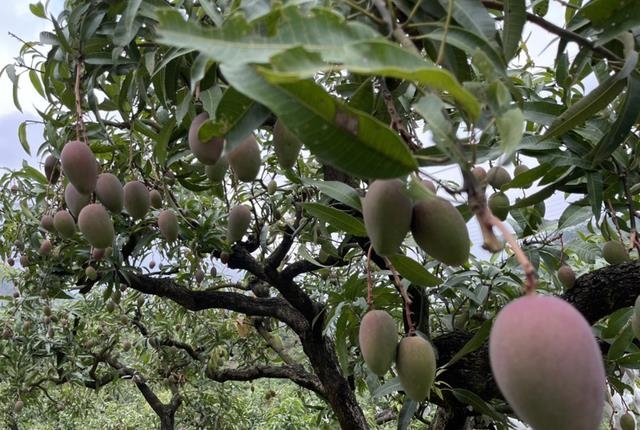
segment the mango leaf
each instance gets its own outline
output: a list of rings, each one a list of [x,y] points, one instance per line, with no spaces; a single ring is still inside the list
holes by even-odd
[[[480,113],[480,105],[476,98],[458,82],[451,73],[396,45],[385,40],[370,40],[355,42],[345,46],[339,51],[316,53],[300,47],[295,47],[273,56],[271,60],[274,70],[270,74],[272,82],[281,82],[313,77],[319,71],[333,71],[338,63],[343,68],[359,74],[384,76],[413,81],[450,94],[473,119],[477,119]]]
[[[135,22],[136,15],[143,0],[130,0],[126,2],[126,7],[115,27],[113,35],[113,40],[114,44],[121,47],[128,45],[135,36],[137,32],[139,24],[137,26]]]
[[[476,332],[472,338],[444,365],[441,367],[447,367],[451,366],[458,361],[463,357],[468,354],[476,350],[486,343],[490,333],[492,325],[492,320],[486,320]]]
[[[420,264],[411,258],[401,254],[396,254],[387,258],[390,259],[389,260],[397,272],[403,277],[410,281],[411,283],[424,286],[433,286],[441,284],[443,281],[429,272]]]
[[[460,402],[465,403],[473,407],[477,411],[493,419],[502,423],[507,429],[506,417],[495,410],[493,406],[488,403],[476,394],[468,390],[460,388],[456,388],[451,390],[452,393]]]
[[[360,197],[356,190],[344,183],[337,181],[316,181],[304,178],[301,180],[304,184],[316,187],[324,194],[332,198],[361,212],[362,208]]]
[[[303,207],[310,215],[328,223],[337,229],[345,232],[345,233],[363,237],[367,236],[366,230],[362,221],[346,213],[334,208],[318,203],[304,203]]]
[[[601,332],[600,337],[603,339],[608,339],[613,338],[619,334],[623,330],[624,326],[628,323],[631,316],[633,312],[633,308],[625,307],[626,308],[619,309],[610,315],[607,320],[607,324]]]
[[[205,122],[199,130],[198,135],[201,141],[207,141],[216,136],[225,136],[226,140],[225,149],[227,153],[240,144],[255,129],[261,125],[271,112],[264,105],[260,104],[240,93],[233,88],[229,88],[224,93],[216,109],[215,117]]]
[[[506,60],[508,61],[513,58],[518,48],[524,26],[526,22],[526,4],[525,0],[504,0],[504,19],[502,37],[503,53]]]
[[[32,14],[40,18],[46,19],[46,15],[45,11],[44,6],[42,2],[39,2],[35,3],[29,4],[29,8]]]
[[[598,171],[593,172],[587,172],[586,176],[587,182],[587,187],[589,199],[591,203],[592,211],[595,219],[599,219],[601,213],[603,198],[603,186],[602,173]]]
[[[22,147],[25,152],[29,155],[31,155],[26,133],[26,122],[22,122],[19,124],[18,131],[18,137]]]
[[[558,221],[558,230],[562,231],[563,230],[569,227],[575,226],[583,223],[590,219],[593,214],[591,208],[587,206],[583,206],[576,204],[570,204],[563,212],[560,217]]]
[[[272,84],[259,75],[253,67],[246,65],[221,65],[221,69],[228,82],[240,92],[270,108],[311,152],[326,162],[352,175],[374,178],[390,178],[402,176],[416,169],[417,164],[412,155],[398,135],[373,117],[350,107],[326,93],[325,89],[319,85],[309,81],[278,85]]]
[[[562,134],[585,122],[585,121],[599,112],[603,109],[621,93],[625,87],[625,80],[631,73],[637,64],[638,58],[638,53],[632,50],[626,52],[628,53],[623,66],[617,73],[609,77],[588,94],[571,106],[565,111],[554,121],[546,132],[540,139],[545,140]]]
[[[633,125],[637,123],[640,118],[640,111],[637,106],[640,106],[640,78],[633,73],[628,79],[626,94],[624,101],[621,106],[617,111],[617,119],[611,128],[598,143],[593,152],[592,165],[595,167],[607,159],[614,152],[616,148],[624,143],[625,139]]]
[[[496,127],[500,136],[500,146],[503,151],[505,157],[510,156],[517,148],[522,139],[524,131],[524,119],[522,111],[517,107],[508,110],[496,117]]]
[[[627,348],[632,341],[634,337],[634,335],[630,325],[627,325],[624,330],[622,330],[612,343],[607,353],[607,358],[610,360],[616,360],[622,357]]]
[[[415,81],[449,93],[475,121],[479,115],[480,107],[476,99],[458,83],[454,76],[446,70],[436,67],[419,56],[383,39],[371,29],[353,22],[347,23],[344,18],[330,10],[318,8],[314,9],[306,15],[302,15],[299,8],[285,7],[257,20],[248,22],[242,17],[234,16],[219,29],[206,30],[194,23],[185,22],[180,14],[170,11],[160,13],[160,40],[170,46],[195,49],[217,62],[226,64],[271,63],[275,66],[271,81],[294,81],[315,76],[319,71],[335,69],[336,65],[357,73],[386,76]],[[262,23],[266,21],[278,31],[268,36],[261,34]],[[287,23],[277,27],[271,21]]]
[[[494,20],[489,14],[486,8],[479,2],[475,0],[456,0],[452,2],[452,15],[456,22],[462,27],[466,28],[487,40],[494,40],[496,31]],[[442,7],[446,10],[449,8],[449,4],[451,0],[439,0]]]
[[[464,51],[469,55],[473,55],[478,51],[483,52],[494,70],[493,72],[503,74],[506,69],[506,64],[503,59],[501,54],[494,45],[490,44],[487,40],[468,30],[457,26],[449,26],[446,32],[442,24],[433,24],[434,30],[424,34],[423,37],[438,42],[445,40],[447,44],[454,46]]]
[[[375,398],[384,396],[402,390],[402,386],[400,382],[399,377],[396,376],[383,384],[371,393],[371,397]]]
[[[440,98],[432,94],[427,94],[415,103],[413,107],[416,112],[423,117],[430,131],[432,132],[434,140],[438,148],[451,161],[463,165],[466,159],[459,149],[455,134],[453,130],[453,125],[449,118],[445,116],[445,106]]]
[[[406,430],[409,426],[414,414],[417,410],[420,403],[405,396],[403,404],[401,409],[398,415],[398,421],[397,430]]]
[[[272,56],[287,49],[299,45],[310,51],[341,52],[344,47],[356,41],[381,37],[372,29],[356,22],[348,22],[340,15],[329,9],[315,8],[306,15],[302,14],[301,8],[295,6],[276,9],[275,11],[249,23],[241,14],[234,15],[225,22],[221,28],[206,29],[192,22],[186,22],[179,12],[171,10],[164,10],[157,13],[160,24],[158,31],[159,41],[166,45],[197,50],[217,62],[230,64],[267,63]],[[278,29],[274,34],[267,36],[262,34],[265,28]]]

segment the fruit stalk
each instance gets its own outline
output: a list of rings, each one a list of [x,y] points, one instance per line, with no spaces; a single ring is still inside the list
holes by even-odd
[[[413,336],[415,333],[415,326],[411,316],[412,314],[410,306],[412,302],[406,291],[402,286],[398,275],[395,269],[390,261],[387,257],[383,257],[387,266],[391,270],[393,277],[395,286],[402,298],[404,304],[405,310],[405,317],[408,329],[407,336]]]

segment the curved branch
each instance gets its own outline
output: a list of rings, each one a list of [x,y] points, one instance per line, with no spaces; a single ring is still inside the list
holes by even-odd
[[[317,376],[304,370],[301,366],[295,366],[286,365],[282,366],[258,366],[235,369],[225,369],[212,371],[208,368],[205,375],[211,379],[218,382],[235,381],[248,381],[263,378],[288,379],[300,386],[314,392],[324,399],[326,397],[325,390]]]
[[[308,324],[304,317],[286,301],[279,297],[267,298],[252,297],[234,292],[227,292],[211,290],[191,290],[176,283],[173,279],[163,278],[155,278],[130,272],[119,272],[122,281],[127,283],[130,287],[140,292],[168,298],[187,309],[194,311],[209,309],[226,309],[253,316],[264,316],[273,317],[287,324],[296,332],[304,331]]]

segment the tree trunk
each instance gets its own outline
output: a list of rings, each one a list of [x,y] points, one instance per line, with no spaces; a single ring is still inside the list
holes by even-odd
[[[368,430],[369,426],[350,386],[348,381],[342,373],[332,343],[324,337],[321,332],[322,322],[316,322],[317,329],[310,329],[301,337],[303,348],[323,386],[326,392],[327,400],[336,416],[341,428],[345,430]]]
[[[165,408],[165,412],[159,415],[160,421],[160,430],[174,430],[175,424],[175,409]]]

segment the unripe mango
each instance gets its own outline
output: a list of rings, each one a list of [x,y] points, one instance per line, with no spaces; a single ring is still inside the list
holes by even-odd
[[[250,134],[241,144],[228,153],[227,158],[229,165],[239,180],[245,182],[250,182],[255,180],[260,170],[261,160],[260,148],[253,134]]]
[[[154,189],[149,192],[149,194],[151,207],[155,209],[160,209],[162,206],[162,196],[160,192],[156,189]]]
[[[141,181],[130,181],[123,186],[124,196],[124,206],[128,213],[135,219],[139,219],[144,218],[150,208],[150,196],[147,188]]]
[[[53,218],[50,214],[44,214],[41,218],[40,223],[40,227],[50,232],[54,231],[55,229],[54,225]]]
[[[526,172],[529,170],[529,167],[523,164],[519,164],[515,166],[514,171],[514,176],[517,176]]]
[[[284,169],[291,169],[295,164],[302,146],[302,142],[290,131],[286,128],[279,118],[275,123],[273,131],[273,142],[275,154],[279,165]]]
[[[59,210],[54,216],[54,226],[56,231],[64,238],[69,238],[73,237],[76,231],[76,225],[75,221],[72,216],[68,211],[64,210]]]
[[[464,219],[458,210],[449,202],[438,197],[417,202],[414,206],[411,227],[412,234],[416,242],[426,253],[448,265],[462,265],[468,260],[470,251],[470,240]]]
[[[224,139],[220,137],[214,137],[206,142],[202,142],[198,137],[198,131],[201,126],[209,117],[208,113],[204,112],[194,118],[190,126],[188,134],[188,141],[190,149],[198,161],[206,165],[212,165],[220,158],[224,145]]]
[[[89,243],[96,248],[105,248],[111,245],[115,235],[113,223],[105,207],[100,204],[90,204],[83,208],[78,218],[78,227]]]
[[[361,352],[364,360],[368,368],[376,374],[382,376],[389,370],[396,357],[397,339],[397,330],[396,323],[392,317],[386,312],[382,310],[371,310],[365,314],[361,322],[359,330],[359,343]]]
[[[98,177],[95,190],[96,195],[102,204],[113,213],[119,214],[122,211],[124,203],[124,193],[123,186],[119,179],[114,175],[110,173],[101,173]]]
[[[179,231],[178,222],[176,215],[173,210],[167,209],[159,213],[158,220],[158,226],[162,235],[168,242],[172,242],[177,240]]]
[[[405,184],[398,179],[372,181],[366,195],[362,201],[362,213],[366,231],[377,254],[384,256],[392,255],[398,252],[399,248],[411,227],[412,207],[411,201],[405,192]]]
[[[570,266],[564,264],[558,269],[557,274],[558,278],[564,288],[568,290],[574,286],[576,279],[576,274]]]
[[[634,430],[636,429],[635,420],[632,415],[631,413],[627,412],[621,416],[620,419],[620,424],[621,430]]]
[[[97,166],[95,156],[88,145],[80,141],[70,141],[63,147],[60,158],[62,169],[68,179],[75,187],[79,193],[86,194],[90,194],[94,191],[97,180]]]
[[[230,243],[234,243],[242,238],[247,231],[251,222],[252,214],[250,208],[244,205],[239,205],[232,208],[229,213],[227,231],[227,241]]]
[[[495,166],[488,170],[486,179],[489,184],[495,188],[501,188],[505,184],[511,181],[511,177],[507,170],[501,166]]]
[[[610,240],[604,244],[602,250],[602,254],[605,260],[610,264],[620,264],[626,262],[630,260],[627,250],[624,245],[620,242],[616,240]]]
[[[496,192],[489,197],[488,201],[488,205],[491,211],[496,217],[502,221],[506,220],[509,213],[510,202],[508,196],[502,192]]]
[[[65,189],[64,196],[66,205],[70,212],[77,218],[80,212],[83,207],[90,203],[90,194],[82,194],[78,192],[78,191],[72,183],[68,183]]]
[[[518,416],[537,430],[596,430],[600,427],[605,401],[606,380],[601,352],[588,322],[573,306],[559,298],[534,294],[519,298],[509,303],[498,313],[491,331],[489,343],[489,355],[494,378],[503,395]]]
[[[478,182],[483,183],[486,181],[487,176],[487,172],[484,168],[480,166],[475,166],[470,172],[474,175]]]
[[[48,155],[44,162],[44,166],[45,176],[49,184],[54,184],[57,182],[60,175],[60,163],[58,159],[53,155]]]
[[[52,249],[52,244],[50,240],[46,239],[42,241],[39,249],[38,252],[41,255],[46,256],[50,254]]]
[[[221,182],[223,181],[229,166],[228,161],[226,156],[221,156],[215,164],[205,166],[205,173],[208,178],[213,182]]]
[[[410,336],[402,339],[398,346],[396,363],[396,367],[400,381],[407,396],[411,399],[417,401],[422,401],[426,399],[429,393],[435,377],[436,367],[436,360],[433,348],[427,340],[419,336]]]

